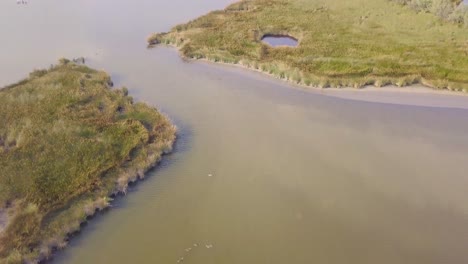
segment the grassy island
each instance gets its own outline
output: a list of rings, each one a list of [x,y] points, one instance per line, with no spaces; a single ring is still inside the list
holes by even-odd
[[[27,263],[47,259],[54,250],[64,247],[69,237],[79,230],[81,224],[98,210],[106,208],[114,195],[126,191],[128,183],[144,177],[144,173],[158,162],[163,154],[169,152],[175,139],[175,128],[166,117],[153,108],[143,103],[134,103],[126,88],[110,89],[112,82],[106,73],[62,59],[60,64],[45,70],[35,70],[27,79],[0,89],[0,263]]]
[[[361,87],[367,85],[374,85],[378,87],[391,84],[403,86],[419,83],[435,88],[468,92],[468,28],[462,24],[449,22],[430,12],[417,12],[408,6],[388,0],[355,0],[351,1],[331,0],[243,0],[228,7],[224,10],[214,11],[187,23],[175,26],[170,32],[154,34],[148,38],[149,47],[161,43],[178,46],[184,57],[196,59],[207,59],[212,61],[237,64],[273,75],[302,85],[318,87]],[[262,42],[262,38],[268,35],[291,36],[299,41],[298,47],[272,47]],[[461,1],[450,1],[454,6]]]

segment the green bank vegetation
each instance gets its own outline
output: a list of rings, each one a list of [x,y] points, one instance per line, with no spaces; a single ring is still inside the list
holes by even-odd
[[[150,47],[160,43],[178,46],[183,56],[195,59],[206,59],[217,62],[232,63],[271,74],[277,77],[303,85],[318,87],[361,87],[367,85],[382,86],[392,84],[400,86],[422,83],[430,87],[462,91],[468,91],[468,29],[458,24],[445,22],[435,15],[425,12],[417,12],[406,6],[386,0],[354,0],[350,1],[334,0],[245,0],[231,5],[224,10],[214,11],[187,23],[175,26],[170,32],[154,34],[147,39]],[[260,40],[266,35],[289,35],[299,40],[299,47],[270,47]]]
[[[127,184],[140,178],[160,160],[162,154],[169,152],[175,139],[175,129],[168,119],[155,109],[143,103],[134,103],[126,88],[110,89],[111,82],[108,74],[62,59],[60,64],[47,70],[36,70],[26,79],[0,90],[0,263],[20,263],[46,259],[54,250],[65,246],[68,237],[79,230],[81,224],[98,210],[107,207],[114,194],[126,191]]]

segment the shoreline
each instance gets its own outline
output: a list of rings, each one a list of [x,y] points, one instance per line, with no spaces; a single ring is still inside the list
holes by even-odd
[[[145,146],[146,150],[150,151],[161,150],[153,153],[147,157],[145,164],[132,166],[126,168],[120,173],[115,182],[114,188],[110,190],[108,196],[94,200],[89,203],[82,206],[81,209],[85,213],[86,217],[66,233],[63,237],[57,239],[62,242],[55,245],[49,245],[45,251],[35,260],[38,263],[47,263],[52,260],[54,255],[59,251],[65,249],[69,241],[79,234],[86,224],[93,219],[96,214],[112,208],[112,202],[115,197],[120,196],[126,196],[128,187],[132,184],[135,184],[144,179],[149,171],[157,168],[164,156],[169,155],[173,152],[174,147],[177,137],[177,128],[166,115],[162,114],[165,120],[169,124],[170,128],[173,132],[173,136],[170,140],[163,142],[162,147],[160,142],[152,142]],[[136,159],[128,161],[130,163]]]
[[[217,61],[207,58],[191,58],[184,55],[181,51],[181,46],[171,43],[162,43],[148,46],[149,49],[160,47],[175,49],[179,56],[183,61],[205,63],[210,65],[226,67],[233,69],[238,69],[255,74],[260,77],[267,78],[275,82],[279,81],[291,88],[311,92],[317,94],[344,99],[378,103],[397,104],[414,106],[450,108],[468,109],[468,92],[445,89],[439,89],[426,85],[422,82],[403,86],[398,86],[390,84],[384,86],[366,85],[362,87],[323,87],[308,85],[302,83],[298,83],[293,80],[286,78],[282,78],[266,71],[252,67],[241,62],[237,63],[233,63],[221,61]],[[408,96],[421,95],[428,97],[434,97],[427,102],[421,102],[420,100],[425,98],[402,98],[402,95]],[[392,96],[389,98],[384,98],[386,94]],[[465,100],[467,102],[453,102]],[[398,99],[407,99],[401,101]]]
[[[109,75],[102,71],[97,71],[84,66],[72,63],[64,58],[59,64],[47,70],[35,70],[24,80],[9,86],[11,90],[19,86],[18,94],[24,92],[24,83],[42,83],[41,90],[43,96],[54,95],[50,87],[50,83],[65,77],[79,85],[68,84],[62,91],[63,97],[68,99],[79,92],[78,99],[91,95],[99,104],[88,100],[85,108],[70,108],[71,103],[65,100],[59,101],[50,99],[54,109],[71,109],[76,111],[66,112],[69,118],[78,116],[87,110],[101,113],[98,120],[77,119],[80,125],[87,127],[90,134],[83,135],[63,132],[59,135],[70,140],[86,136],[87,141],[83,140],[79,142],[99,142],[99,136],[117,144],[123,144],[118,153],[109,148],[105,149],[117,156],[104,163],[95,163],[103,169],[90,170],[89,176],[79,178],[79,174],[61,172],[60,176],[67,180],[71,175],[84,186],[91,182],[88,188],[69,194],[64,186],[47,183],[44,190],[34,197],[28,199],[20,194],[9,196],[9,189],[5,189],[4,202],[0,208],[0,262],[15,263],[44,263],[52,259],[56,252],[65,248],[68,243],[95,214],[112,206],[112,200],[117,196],[126,194],[129,185],[145,178],[147,172],[157,167],[164,156],[172,153],[177,136],[177,128],[166,114],[161,113],[156,107],[143,103],[135,103],[125,87],[111,90],[113,84]],[[97,156],[91,147],[90,152],[81,153],[81,159],[93,163]],[[91,134],[102,119],[107,120],[107,129]],[[51,195],[50,191],[59,198],[52,200],[45,200],[41,203],[41,193]],[[23,242],[22,237],[26,232],[30,232],[31,242]],[[29,148],[29,140],[22,144],[33,156],[35,148]],[[44,143],[44,147],[57,152],[55,145]],[[17,116],[20,120],[31,116],[24,114]],[[72,127],[65,118],[62,125]],[[49,123],[41,124],[41,127],[48,127]],[[75,163],[72,156],[67,161]],[[30,106],[33,110],[39,103]],[[1,92],[12,92],[7,89]],[[29,231],[24,228],[35,228]]]
[[[289,1],[283,0],[278,2],[260,1],[239,1],[222,9],[213,11],[184,23],[176,25],[168,31],[151,34],[146,40],[149,47],[160,44],[176,46],[185,57],[201,60],[208,60],[223,64],[233,64],[269,75],[296,85],[318,88],[334,88],[349,87],[360,88],[370,85],[377,87],[393,85],[399,87],[411,86],[417,84],[437,90],[459,91],[468,93],[467,64],[463,57],[465,52],[466,30],[451,24],[440,24],[440,28],[427,30],[427,24],[440,22],[436,17],[426,16],[414,21],[414,11],[382,0],[366,7],[368,15],[362,16],[361,8],[365,1],[361,0],[351,3],[349,8],[340,6],[338,1],[326,1],[293,3]],[[262,42],[262,37],[271,35],[292,36],[302,44],[295,48],[273,48]],[[385,8],[393,12],[390,21],[380,18]],[[329,20],[334,17],[334,23],[323,27],[316,23],[308,22]],[[392,21],[407,21],[404,27],[396,25]],[[282,16],[281,22],[270,18],[275,16]],[[424,48],[419,48],[421,39],[425,40]]]
[[[115,183],[114,189],[110,190],[108,196],[99,198],[81,206],[79,210],[85,213],[85,217],[82,221],[75,222],[70,225],[66,234],[60,234],[47,240],[42,240],[40,248],[40,254],[37,258],[27,260],[33,263],[48,263],[53,260],[54,255],[61,251],[66,249],[69,241],[79,234],[89,221],[90,221],[99,213],[112,208],[112,202],[115,197],[120,196],[126,196],[128,187],[132,184],[135,184],[143,180],[148,172],[157,168],[163,157],[172,153],[177,137],[177,129],[175,125],[170,125],[174,132],[174,137],[169,141],[165,142],[165,149],[148,157],[147,163],[142,166],[135,166],[127,168],[120,174]],[[0,235],[8,225],[8,209],[0,209]],[[147,145],[148,148],[159,147],[156,142]],[[164,115],[166,121],[172,124],[167,116]],[[54,244],[49,242],[54,240]]]

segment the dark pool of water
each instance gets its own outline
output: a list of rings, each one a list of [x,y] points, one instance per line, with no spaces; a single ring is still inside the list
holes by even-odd
[[[262,41],[274,47],[283,46],[296,47],[298,44],[298,40],[290,36],[276,35],[267,35],[262,38]]]

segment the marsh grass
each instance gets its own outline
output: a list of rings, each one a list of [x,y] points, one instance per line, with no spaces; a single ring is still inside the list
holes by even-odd
[[[276,77],[292,81],[303,85],[325,87],[361,87],[365,85],[383,86],[391,84],[403,86],[415,83],[421,83],[436,88],[468,92],[468,29],[454,24],[444,22],[432,14],[415,12],[408,7],[385,0],[368,1],[364,0],[342,1],[334,0],[245,0],[234,4],[221,11],[214,11],[187,23],[175,26],[170,32],[154,35],[158,42],[177,46],[185,57],[195,59],[205,59],[217,62],[233,63],[268,73]],[[290,35],[300,40],[297,48],[271,47],[262,43],[261,38],[266,35]],[[155,43],[149,41],[150,47]]]
[[[468,6],[462,4],[463,0],[389,0],[391,1],[408,6],[417,12],[429,12],[434,14],[444,20],[468,27]]]
[[[126,88],[120,89],[110,89],[110,77],[104,72],[94,70],[82,65],[78,65],[66,59],[61,59],[59,65],[46,70],[35,70],[23,81],[0,90],[0,185],[0,207],[5,209],[15,207],[8,224],[0,235],[0,261],[16,263],[47,258],[53,250],[64,247],[68,236],[78,230],[81,223],[96,212],[109,206],[109,196],[121,191],[125,191],[128,183],[140,177],[160,160],[162,154],[170,151],[175,137],[175,129],[168,119],[156,110],[142,103],[134,103]]]

